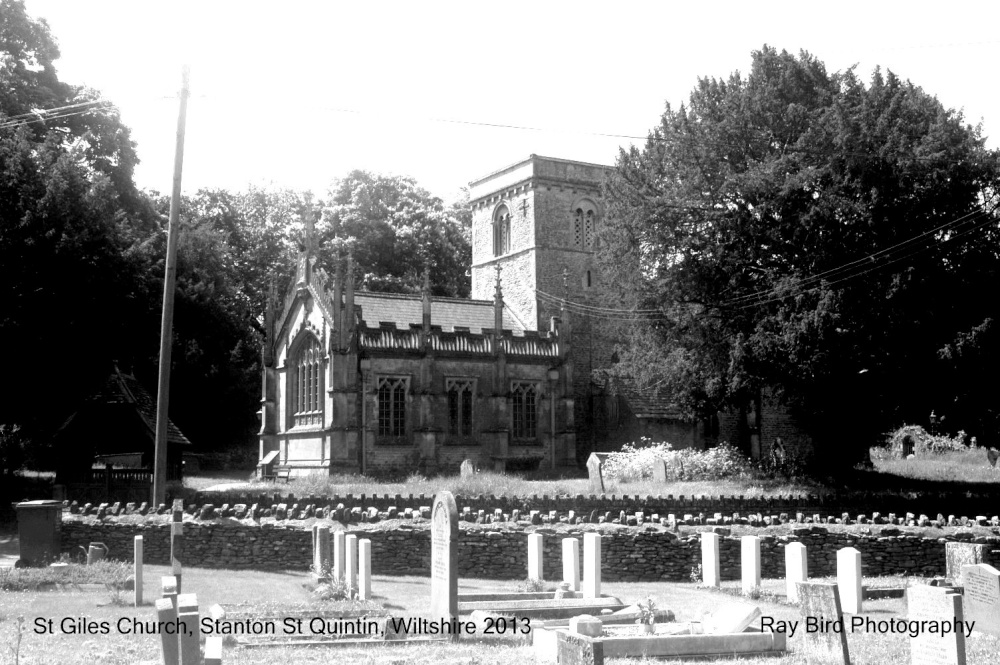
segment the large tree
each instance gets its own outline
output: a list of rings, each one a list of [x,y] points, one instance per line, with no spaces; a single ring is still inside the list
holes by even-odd
[[[964,370],[947,359],[971,355],[972,334],[997,317],[995,300],[981,297],[998,276],[997,225],[992,214],[998,173],[997,154],[985,148],[981,132],[916,85],[876,70],[867,85],[851,70],[831,74],[807,52],[796,56],[766,47],[754,54],[749,75],[700,79],[687,104],[666,110],[643,147],[623,151],[606,188],[608,215],[600,256],[621,301],[638,310],[648,310],[647,321],[622,329],[630,343],[620,349],[621,371],[669,386],[693,408],[708,411],[725,405],[754,409],[764,389],[781,395],[811,429],[820,452],[844,461],[857,460],[843,449],[848,442],[868,445],[887,426],[954,408],[956,393],[943,378]]]
[[[376,291],[403,292],[419,292],[425,268],[429,273],[433,295],[468,297],[471,281],[465,276],[471,261],[467,205],[459,204],[450,208],[419,186],[412,178],[372,174],[364,171],[354,171],[333,184],[319,227],[322,240],[320,252],[323,263],[329,267],[335,254],[345,255],[350,252],[358,266],[359,287]]]

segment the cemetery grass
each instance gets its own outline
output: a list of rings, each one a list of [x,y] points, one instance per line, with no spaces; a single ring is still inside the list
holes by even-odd
[[[996,485],[1000,482],[1000,467],[991,467],[988,462],[985,448],[974,448],[936,453],[925,454],[909,459],[885,459],[884,449],[875,448],[871,450],[873,463],[880,474],[913,480],[940,483],[976,483]]]
[[[128,605],[111,605],[107,593],[79,591],[19,592],[0,593],[0,663],[14,662],[10,649],[18,615],[27,618],[19,655],[22,665],[42,663],[132,665],[144,661],[156,661],[159,656],[159,637],[118,634],[113,627],[120,617],[151,618],[160,576],[169,572],[166,566],[145,566],[145,605],[138,609],[131,607],[131,592]],[[242,665],[282,662],[312,664],[343,662],[394,665],[425,663],[435,665],[495,665],[535,660],[531,648],[514,638],[433,644],[355,648],[301,647],[238,648],[229,639],[224,650],[223,663]],[[212,604],[236,605],[251,614],[273,615],[278,607],[300,607],[310,603],[307,573],[211,570],[190,568],[184,570],[183,592],[196,592],[203,616]],[[658,607],[674,610],[679,621],[699,620],[728,602],[741,602],[730,593],[701,588],[691,583],[604,583],[603,593],[621,598],[626,604],[651,597]],[[377,575],[372,579],[376,600],[390,616],[423,615],[429,596],[429,577],[390,577]],[[858,632],[847,635],[853,662],[862,665],[905,665],[909,663],[909,638],[904,635]],[[51,618],[74,617],[112,621],[112,632],[107,635],[35,635],[35,617]],[[783,602],[783,580],[765,580],[762,585],[767,593],[750,602],[760,605],[763,614],[779,620],[799,620],[798,608]],[[994,662],[1000,640],[976,633],[967,641],[968,665],[986,665]],[[875,620],[906,617],[902,599],[865,601],[865,615]],[[801,628],[789,641],[790,653],[780,658],[749,658],[739,662],[798,665],[803,663]],[[519,582],[461,579],[459,593],[515,588]],[[314,604],[310,607],[335,612],[344,605]],[[636,665],[637,660],[611,659],[609,665]],[[735,589],[739,582],[723,582],[727,589]]]

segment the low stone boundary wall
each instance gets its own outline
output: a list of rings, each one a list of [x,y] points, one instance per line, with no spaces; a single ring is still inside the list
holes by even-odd
[[[805,494],[770,497],[642,495],[536,495],[520,497],[455,494],[456,502],[460,510],[468,507],[472,512],[500,510],[509,513],[514,510],[565,513],[573,509],[578,515],[593,512],[632,513],[643,509],[646,513],[673,514],[757,514],[766,515],[803,513],[810,516],[816,513],[840,517],[844,513],[855,515],[876,510],[883,515],[895,513],[901,516],[908,512],[931,515],[980,515],[997,505],[1000,493],[975,493],[962,490],[958,492],[903,492],[896,494],[881,492],[835,492],[818,495]],[[188,503],[221,505],[256,504],[265,508],[281,504],[357,506],[385,511],[394,506],[400,513],[407,508],[415,510],[432,504],[433,496],[421,494],[331,495],[327,496],[272,492],[202,492],[196,493]]]
[[[535,527],[529,524],[507,523],[500,526],[462,523],[458,557],[459,573],[463,576],[499,579],[524,579],[527,574],[527,533],[544,534],[544,572],[549,579],[561,579],[561,540],[565,537],[581,537],[586,530],[602,532],[602,575],[606,581],[689,581],[693,569],[701,563],[700,534],[677,535],[668,530],[646,527],[635,528],[592,525],[576,528]],[[761,534],[762,576],[776,578],[784,577],[784,544],[798,540],[807,546],[810,577],[835,575],[837,549],[850,546],[861,551],[863,572],[867,576],[906,574],[929,576],[945,574],[945,540],[977,542],[1000,548],[1000,538],[993,536],[974,538],[972,532],[958,532],[947,538],[927,538],[892,527],[872,528],[872,534],[837,532],[818,526],[794,528],[790,535]],[[308,570],[311,560],[311,521],[287,522],[218,519],[184,522],[184,565],[199,567],[268,570]],[[111,558],[130,560],[134,535],[143,535],[146,563],[169,564],[169,522],[163,518],[98,518],[65,515],[62,528],[62,551],[73,554],[93,540],[109,545]],[[430,531],[426,519],[409,523],[352,525],[346,530],[372,541],[372,574],[393,575],[430,575]],[[723,535],[720,554],[722,579],[740,579],[740,539]],[[336,530],[339,525],[323,520]]]

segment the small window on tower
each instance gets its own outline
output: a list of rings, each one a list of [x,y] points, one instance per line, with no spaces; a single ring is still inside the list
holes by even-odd
[[[596,227],[597,210],[595,204],[587,198],[577,203],[573,210],[573,242],[575,247],[587,250],[593,249]]]
[[[493,250],[494,256],[501,256],[510,252],[511,242],[511,217],[509,208],[505,205],[500,205],[493,214]]]

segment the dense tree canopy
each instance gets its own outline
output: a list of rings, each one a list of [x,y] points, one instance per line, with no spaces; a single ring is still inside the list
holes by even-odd
[[[997,300],[982,297],[998,278],[998,230],[994,211],[998,166],[997,154],[985,148],[982,133],[917,86],[877,69],[866,86],[852,70],[831,74],[810,54],[795,56],[766,47],[754,55],[749,75],[701,79],[686,105],[667,109],[643,147],[622,152],[607,186],[608,220],[600,255],[621,300],[637,310],[652,310],[649,322],[627,328],[630,343],[622,347],[620,371],[669,386],[695,410],[754,403],[764,389],[779,392],[811,427],[821,449],[841,459],[845,440],[869,445],[878,433],[903,420],[920,423],[932,409],[957,416],[951,421],[983,436],[995,425],[966,393],[983,376],[972,360],[996,334]]]

